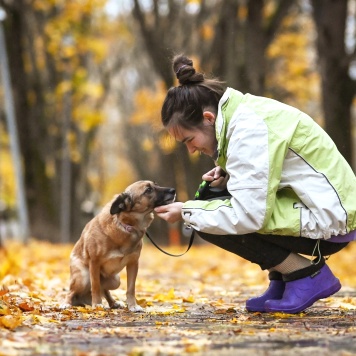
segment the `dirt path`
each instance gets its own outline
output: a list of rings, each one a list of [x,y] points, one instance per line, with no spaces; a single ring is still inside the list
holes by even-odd
[[[350,264],[355,249],[343,252],[342,259],[329,263],[343,282],[343,288],[334,296],[320,301],[303,313],[293,315],[278,313],[272,314],[248,313],[244,307],[245,299],[262,291],[266,288],[265,274],[245,262],[210,246],[197,247],[189,254],[179,259],[172,259],[145,245],[137,286],[137,298],[145,309],[145,313],[131,313],[124,309],[120,310],[77,308],[61,311],[58,307],[67,289],[68,267],[65,262],[70,250],[63,248],[62,253],[57,245],[50,255],[48,247],[36,243],[20,256],[27,268],[20,268],[4,277],[0,283],[4,290],[0,299],[0,314],[9,318],[19,318],[18,324],[11,327],[0,327],[0,355],[37,355],[129,355],[133,356],[168,355],[305,355],[312,352],[321,355],[356,355],[356,295],[354,266]],[[123,287],[114,294],[117,299],[124,299],[125,288],[125,276],[123,276]],[[347,271],[345,265],[350,266]]]

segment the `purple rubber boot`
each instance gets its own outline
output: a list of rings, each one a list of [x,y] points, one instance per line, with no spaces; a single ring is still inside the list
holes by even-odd
[[[317,300],[328,297],[340,290],[341,286],[340,282],[332,273],[327,265],[323,265],[321,269],[312,275],[299,279],[293,280],[286,282],[285,290],[282,299],[278,300],[267,300],[264,305],[266,312],[273,312],[298,313],[313,305]]]
[[[285,288],[285,283],[282,279],[282,275],[277,272],[270,272],[269,275],[270,282],[269,286],[265,292],[261,295],[257,297],[251,298],[246,301],[246,307],[247,311],[252,312],[266,312],[264,304],[267,300],[278,299],[282,299]]]

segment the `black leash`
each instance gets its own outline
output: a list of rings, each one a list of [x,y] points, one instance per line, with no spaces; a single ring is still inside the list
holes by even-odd
[[[165,251],[156,244],[150,236],[148,232],[149,231],[146,231],[146,235],[153,245],[162,252],[172,257],[178,257],[182,256],[187,253],[190,249],[193,243],[195,234],[195,230],[193,228],[192,231],[190,238],[189,244],[187,249],[184,253],[176,255],[175,254],[171,254]]]

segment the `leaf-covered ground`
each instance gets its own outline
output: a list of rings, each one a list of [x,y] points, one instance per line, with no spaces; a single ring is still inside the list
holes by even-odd
[[[27,246],[10,241],[0,253],[0,355],[94,355],[220,355],[303,355],[314,352],[324,355],[356,355],[356,243],[330,258],[328,264],[344,285],[336,295],[318,302],[303,313],[293,315],[278,313],[272,314],[248,313],[244,307],[245,300],[264,291],[267,285],[266,274],[250,263],[211,245],[195,245],[184,257],[174,258],[165,255],[146,242],[140,260],[140,268],[137,283],[137,298],[141,306],[145,307],[145,313],[132,313],[124,309],[115,310],[83,308],[77,307],[62,311],[59,306],[68,287],[70,245],[53,245],[45,242],[31,241]],[[122,286],[112,294],[119,300],[125,300],[126,274],[122,273]],[[181,252],[185,247],[168,249],[174,253]]]

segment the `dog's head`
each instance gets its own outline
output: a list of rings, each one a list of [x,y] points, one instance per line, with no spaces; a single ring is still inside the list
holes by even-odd
[[[128,186],[124,192],[118,195],[111,205],[110,212],[112,215],[121,213],[123,211],[133,211],[141,213],[145,213],[153,210],[155,207],[168,204],[174,201],[176,192],[174,188],[161,187],[151,181],[146,180],[144,181],[138,181]]]

